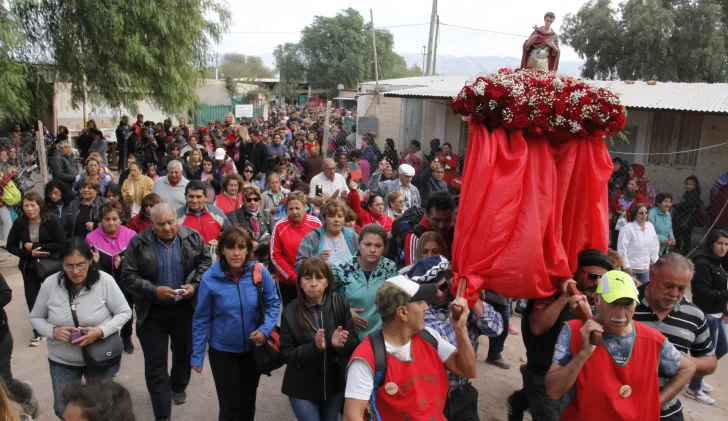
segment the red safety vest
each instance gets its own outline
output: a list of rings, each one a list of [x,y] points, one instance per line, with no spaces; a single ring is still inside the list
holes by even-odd
[[[449,388],[447,373],[437,351],[424,339],[415,334],[412,338],[411,350],[413,358],[412,362],[403,362],[387,353],[387,373],[382,386],[376,389],[372,404],[378,417],[372,416],[376,420],[429,420],[446,421],[443,412]],[[373,350],[368,336],[359,345],[352,356],[351,361],[358,358],[364,360],[374,372],[375,363]]]
[[[631,354],[626,364],[622,367],[615,362],[603,344],[599,345],[583,366],[575,382],[576,394],[573,401],[567,406],[562,415],[562,421],[604,421],[658,421],[660,417],[660,393],[657,369],[661,351],[666,339],[659,331],[638,322],[633,322],[635,337]],[[572,331],[570,344],[571,354],[576,355],[582,347],[580,330],[584,323],[580,320],[567,321]]]

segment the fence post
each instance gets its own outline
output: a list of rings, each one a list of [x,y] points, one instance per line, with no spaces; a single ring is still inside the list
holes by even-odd
[[[328,148],[330,125],[330,119],[331,101],[327,101],[325,117],[322,144],[321,156],[324,158],[328,158]]]
[[[36,133],[36,138],[39,163],[40,170],[41,174],[41,178],[44,186],[48,183],[48,171],[47,162],[46,149],[43,126],[43,122],[40,120],[38,120],[38,127]]]

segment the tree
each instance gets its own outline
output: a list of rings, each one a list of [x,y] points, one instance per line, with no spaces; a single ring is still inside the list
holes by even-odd
[[[4,75],[0,79],[0,121],[8,121],[13,122],[23,120],[28,117],[30,109],[25,88],[25,73],[27,69],[25,65],[14,60],[13,51],[23,41],[17,29],[17,22],[9,15],[4,3],[0,3],[0,74]]]
[[[246,79],[268,78],[272,78],[276,75],[270,68],[266,67],[261,58],[256,56],[247,56],[243,54],[233,53],[225,53],[222,58],[222,62],[217,69],[226,77],[231,77],[235,79],[248,78]]]
[[[683,82],[717,82],[726,81],[728,77],[728,65],[726,58],[728,36],[725,27],[727,8],[716,3],[675,0],[628,0],[620,4],[618,9],[612,9],[609,0],[592,0],[582,6],[575,15],[567,14],[564,20],[562,40],[565,44],[572,46],[585,62],[581,75],[590,78],[617,79],[635,79]]]
[[[316,16],[311,24],[303,29],[299,43],[280,45],[275,49],[276,62],[282,80],[295,78],[299,81],[304,78],[318,89],[326,89],[335,94],[340,83],[348,87],[355,87],[362,81],[374,79],[374,64],[371,37],[371,27],[355,9],[349,8],[332,17]],[[411,75],[416,68],[408,69],[403,58],[394,52],[394,37],[389,31],[382,29],[375,29],[380,78],[393,78]]]
[[[173,114],[184,113],[196,100],[195,88],[209,62],[212,43],[220,40],[222,34],[230,26],[231,16],[225,5],[217,0],[188,0],[124,1],[116,2],[92,0],[9,0],[10,12],[18,27],[23,42],[12,49],[12,59],[22,63],[45,64],[53,69],[59,80],[70,83],[73,102],[76,107],[83,102],[84,94],[84,83],[87,87],[89,102],[115,109],[127,108],[136,112],[137,100],[145,98],[164,111]],[[19,108],[28,104],[18,103]]]

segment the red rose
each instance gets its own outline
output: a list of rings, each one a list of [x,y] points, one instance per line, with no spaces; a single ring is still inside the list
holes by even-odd
[[[610,112],[611,111],[609,106],[605,104],[604,104],[600,106],[600,112],[603,114],[608,115]]]
[[[527,115],[525,114],[519,113],[521,114],[516,114],[514,118],[514,123],[515,127],[522,129],[527,128],[530,122]]]
[[[561,114],[562,116],[565,112],[566,113],[567,108],[564,102],[559,101],[554,104],[554,109],[557,114]]]
[[[601,123],[601,120],[598,114],[594,113],[591,115],[591,119],[594,123],[598,124]]]
[[[551,107],[546,103],[542,102],[538,104],[537,108],[539,112],[543,114],[548,114],[552,112]]]

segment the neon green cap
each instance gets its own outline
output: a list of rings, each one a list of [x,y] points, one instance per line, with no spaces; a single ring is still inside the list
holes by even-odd
[[[629,298],[639,303],[638,294],[632,277],[626,273],[621,271],[614,270],[606,273],[600,279],[597,288],[596,293],[601,295],[604,300],[608,303],[612,303],[617,300],[623,298]]]

